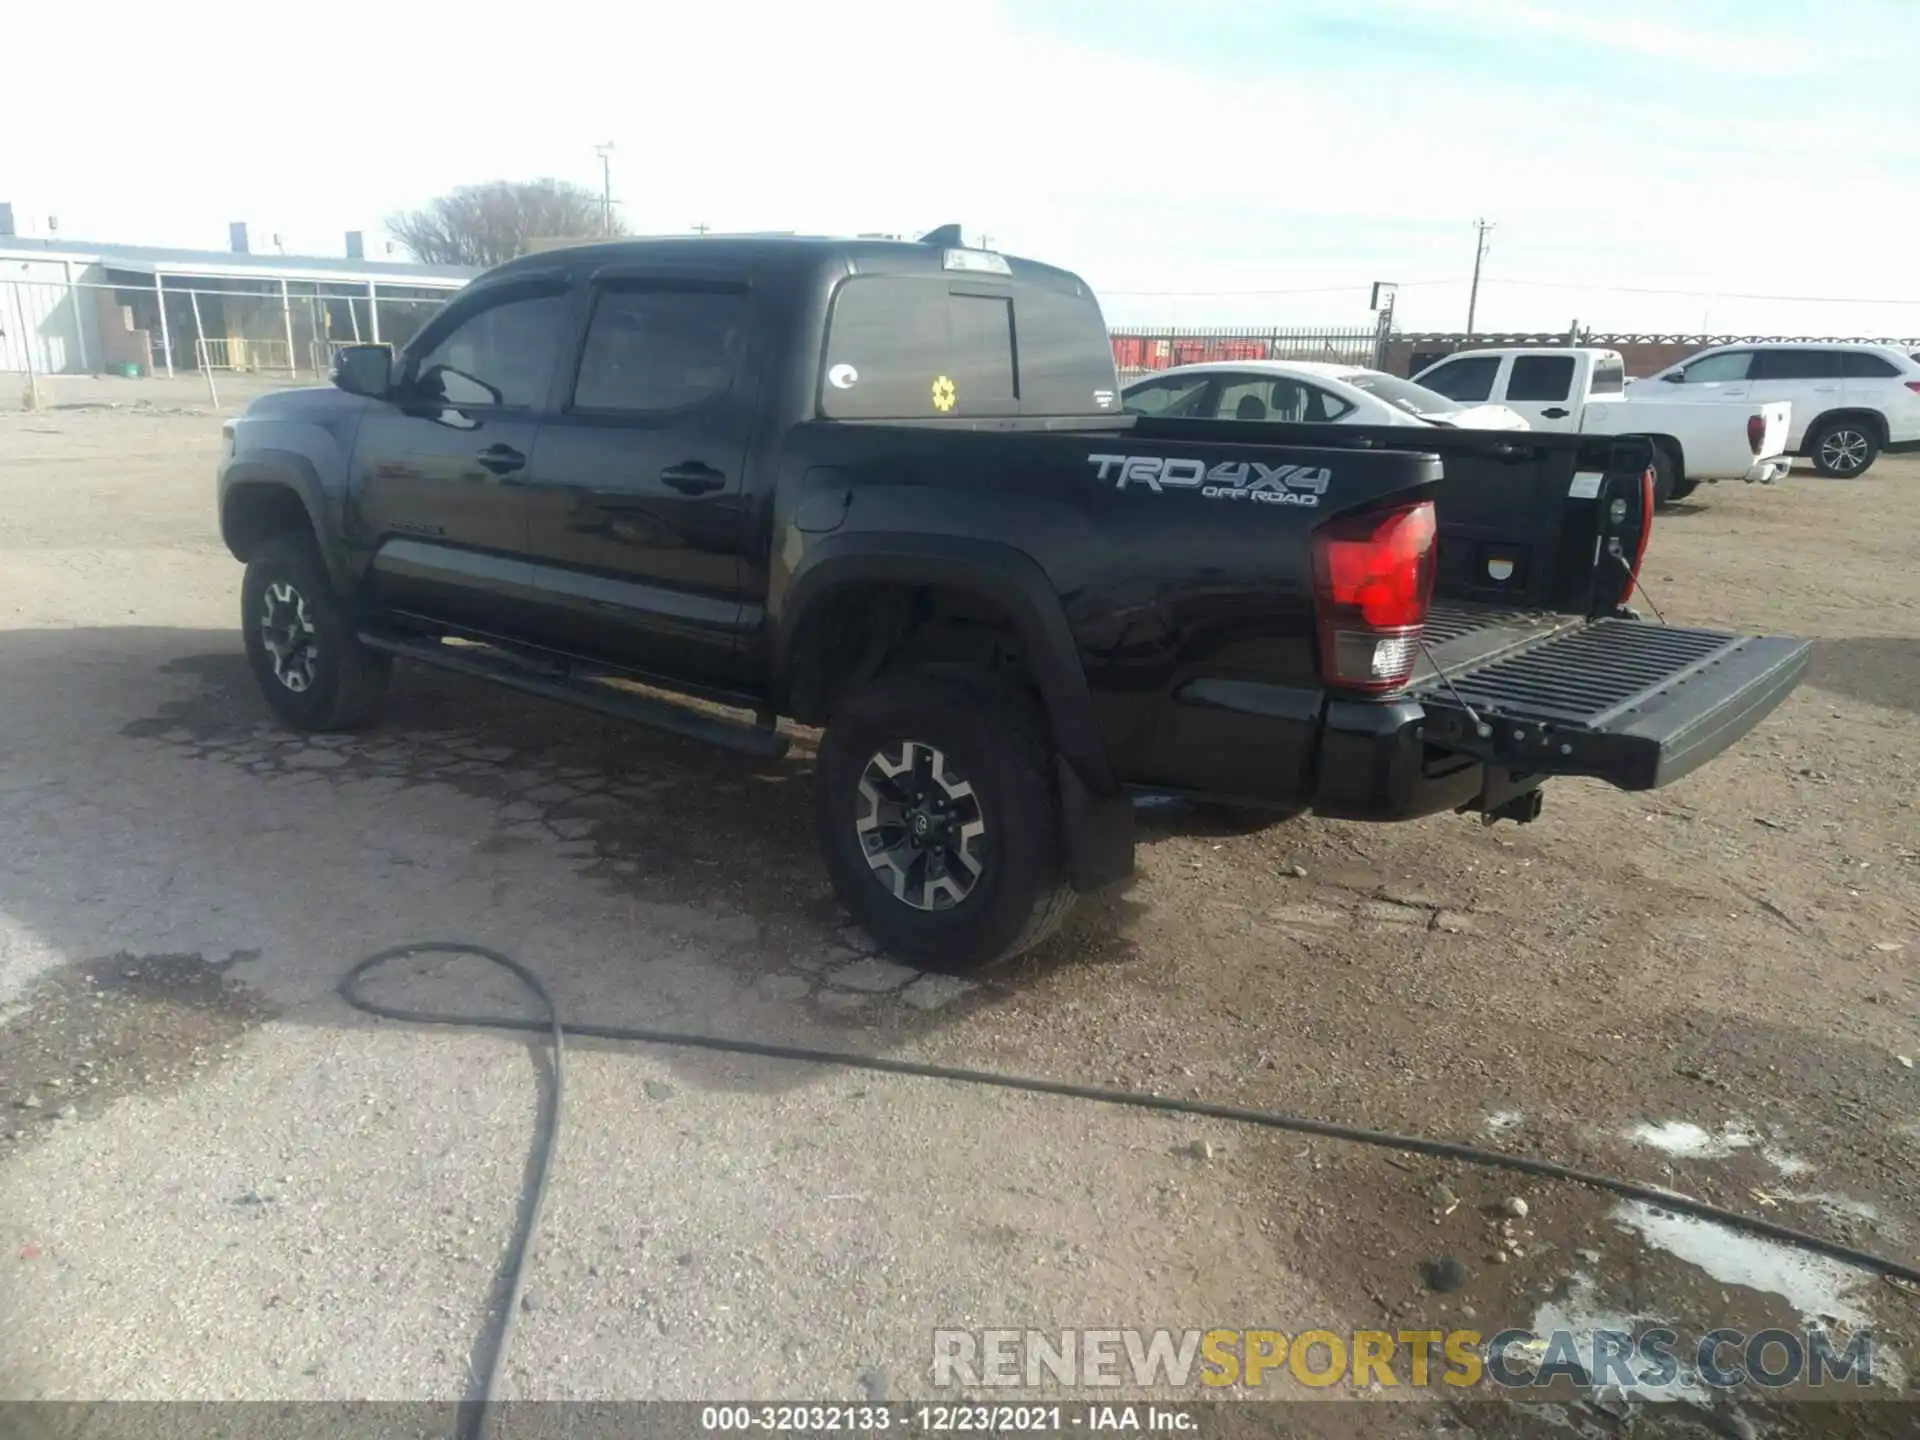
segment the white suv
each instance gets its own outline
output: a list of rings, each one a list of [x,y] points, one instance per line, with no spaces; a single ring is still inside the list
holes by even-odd
[[[1643,395],[1652,390],[1666,398],[1742,404],[1780,400],[1792,403],[1787,451],[1810,459],[1820,474],[1852,478],[1865,472],[1880,453],[1920,449],[1920,359],[1895,346],[1880,344],[1787,342],[1720,346],[1700,352],[1684,362],[1629,384]]]

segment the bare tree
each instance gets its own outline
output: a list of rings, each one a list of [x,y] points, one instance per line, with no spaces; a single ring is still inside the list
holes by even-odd
[[[498,181],[458,188],[420,207],[391,216],[385,222],[386,229],[421,262],[489,267],[526,252],[531,241],[546,239],[586,239],[626,233],[616,219],[609,230],[601,196],[581,186],[552,178],[527,181]]]

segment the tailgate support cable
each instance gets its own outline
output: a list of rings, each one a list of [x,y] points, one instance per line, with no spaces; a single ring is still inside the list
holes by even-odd
[[[1422,635],[1416,639],[1421,653],[1439,677],[1453,701],[1466,715],[1480,738],[1490,738],[1493,729],[1483,721],[1479,715],[1458,692],[1446,670],[1435,660]]]
[[[1633,590],[1638,592],[1645,600],[1659,622],[1663,625],[1667,624],[1662,613],[1631,564],[1617,547],[1617,540],[1612,554],[1629,574]]]

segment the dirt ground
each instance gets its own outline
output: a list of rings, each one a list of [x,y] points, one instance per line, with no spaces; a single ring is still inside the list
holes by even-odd
[[[1048,948],[971,986],[915,975],[870,955],[834,905],[807,835],[807,748],[771,767],[413,669],[380,726],[358,737],[302,739],[273,726],[245,671],[236,626],[239,573],[213,528],[217,415],[192,383],[53,382],[45,410],[0,412],[0,1399],[458,1399],[518,1199],[545,1060],[539,1046],[495,1034],[408,1030],[349,1012],[331,989],[355,957],[400,941],[464,937],[525,958],[576,1017],[727,1032],[1193,1096],[1501,1147],[1648,1181],[1914,1261],[1920,1229],[1915,1057],[1920,1057],[1920,461],[1885,459],[1862,481],[1707,487],[1659,521],[1643,578],[1667,620],[1815,638],[1809,682],[1754,734],[1705,770],[1650,796],[1558,781],[1537,824],[1489,828],[1449,815],[1389,829],[1304,819],[1250,837],[1214,834],[1173,812],[1151,819],[1132,885],[1083,909]],[[1668,1324],[1682,1334],[1822,1323],[1877,1334],[1876,1382],[1856,1412],[1742,1392],[1713,1406],[1568,1391],[1485,1412],[1330,1402],[1287,1412],[1285,1434],[1911,1434],[1906,1374],[1920,1364],[1920,1298],[1890,1284],[1566,1187],[1329,1142],[986,1091],[714,1056],[580,1045],[569,1055],[569,1124],[509,1380],[522,1399],[926,1397],[935,1327],[1361,1329]],[[426,959],[402,977],[410,1002],[511,1009],[515,997],[469,963]],[[1460,1283],[1435,1290],[1431,1264],[1449,1257]]]

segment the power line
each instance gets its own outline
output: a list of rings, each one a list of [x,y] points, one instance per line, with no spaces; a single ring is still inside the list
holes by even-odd
[[[1097,292],[1103,296],[1154,297],[1205,297],[1280,296],[1306,294],[1327,294],[1367,289],[1371,282],[1354,282],[1340,285],[1273,289],[1264,288],[1207,290],[1131,290],[1102,288]],[[1456,278],[1396,282],[1400,288],[1451,285],[1465,283]]]
[[[1800,303],[1920,306],[1920,299],[1898,299],[1887,297],[1852,297],[1789,295],[1714,290],[1624,286],[1574,282],[1554,282],[1508,279],[1488,279],[1485,284],[1595,291],[1607,293],[1625,293]]]

